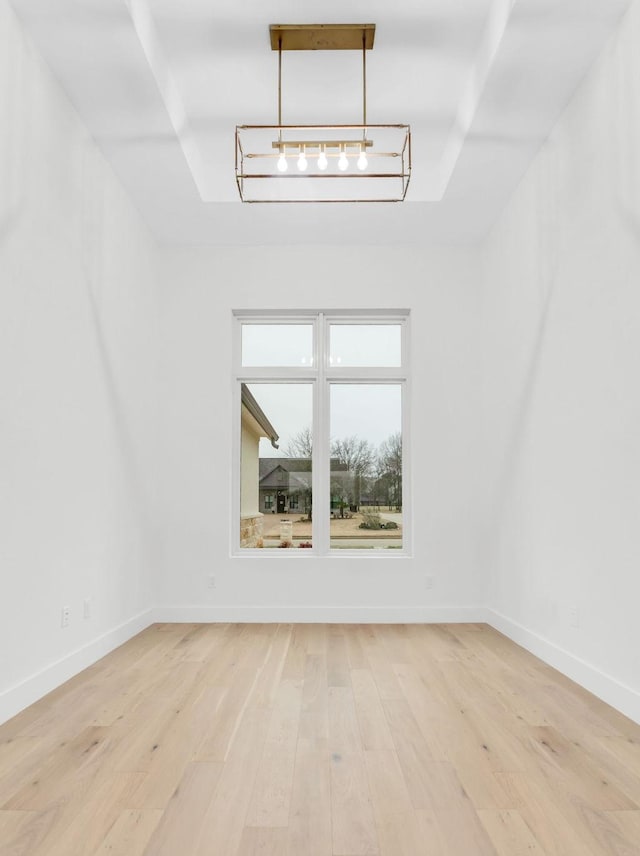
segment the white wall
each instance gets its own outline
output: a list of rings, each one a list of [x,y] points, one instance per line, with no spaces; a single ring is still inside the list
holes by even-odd
[[[0,721],[73,673],[145,622],[134,618],[150,607],[152,472],[155,462],[156,341],[154,243],[70,105],[34,51],[5,0],[0,0],[0,681]],[[71,606],[71,625],[61,630],[61,606]],[[93,617],[82,618],[83,598],[92,597]]]
[[[485,360],[483,397],[485,406],[483,483],[487,485],[484,558],[491,580],[490,603],[501,616],[497,624],[615,703],[640,719],[640,635],[638,617],[640,598],[640,51],[640,5],[637,1],[542,150],[487,243],[483,315]],[[571,608],[579,608],[579,627],[572,626]]]
[[[463,250],[424,251],[418,248],[255,248],[249,249],[161,249],[162,293],[161,324],[162,348],[161,386],[163,442],[162,466],[163,574],[159,603],[169,607],[160,617],[318,620],[362,618],[381,621],[421,617],[476,617],[478,612],[438,611],[438,607],[474,607],[485,602],[477,561],[475,483],[478,392],[477,330],[480,290],[477,253]],[[230,557],[230,520],[238,511],[230,507],[231,483],[232,308],[356,308],[361,307],[410,308],[412,313],[413,411],[412,415],[414,558],[312,558]],[[425,590],[424,575],[436,576],[434,591]],[[207,577],[216,574],[216,590],[207,589]]]

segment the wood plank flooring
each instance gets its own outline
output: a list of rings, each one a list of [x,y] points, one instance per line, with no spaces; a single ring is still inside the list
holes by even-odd
[[[225,856],[532,856],[640,855],[640,728],[486,625],[154,625],[0,728],[0,853],[4,856]]]

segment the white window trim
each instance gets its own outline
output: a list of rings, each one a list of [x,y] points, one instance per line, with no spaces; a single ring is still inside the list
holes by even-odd
[[[403,309],[393,310],[328,310],[304,311],[233,310],[232,410],[232,440],[230,553],[231,557],[294,560],[358,558],[380,560],[392,560],[412,557],[413,508],[411,484],[410,412],[411,391],[410,374],[410,311]],[[314,513],[312,549],[298,550],[240,548],[241,383],[311,383],[313,387],[313,415],[312,426],[314,447],[312,472],[313,507],[329,509],[330,499],[330,434],[329,391],[331,383],[386,384],[400,384],[402,388],[402,413],[403,475],[402,479],[403,547],[396,550],[330,549],[330,515]],[[329,324],[386,324],[402,324],[402,365],[398,368],[329,366]],[[242,367],[242,324],[311,324],[313,328],[313,367]]]

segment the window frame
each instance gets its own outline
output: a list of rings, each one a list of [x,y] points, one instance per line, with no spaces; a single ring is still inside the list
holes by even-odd
[[[290,311],[252,310],[233,310],[232,407],[232,438],[230,556],[243,558],[264,557],[283,559],[343,558],[394,559],[412,557],[413,507],[411,485],[410,410],[411,393],[410,362],[410,309],[372,310],[294,310]],[[313,438],[312,483],[314,509],[327,507],[327,514],[314,513],[312,548],[303,550],[280,550],[240,547],[241,386],[243,384],[312,384],[312,426]],[[391,550],[330,548],[330,389],[332,384],[399,384],[401,388],[401,416],[403,455],[402,502],[403,512],[403,548]],[[256,367],[242,366],[242,328],[243,324],[311,324],[313,328],[313,366],[288,366]],[[330,365],[330,327],[334,324],[361,325],[374,324],[401,325],[401,367],[355,367]]]

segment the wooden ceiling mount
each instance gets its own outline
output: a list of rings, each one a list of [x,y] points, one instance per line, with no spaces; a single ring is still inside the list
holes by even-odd
[[[296,50],[363,50],[363,37],[365,50],[373,49],[376,24],[314,24],[292,25],[271,24],[270,29],[271,50],[291,51]]]

